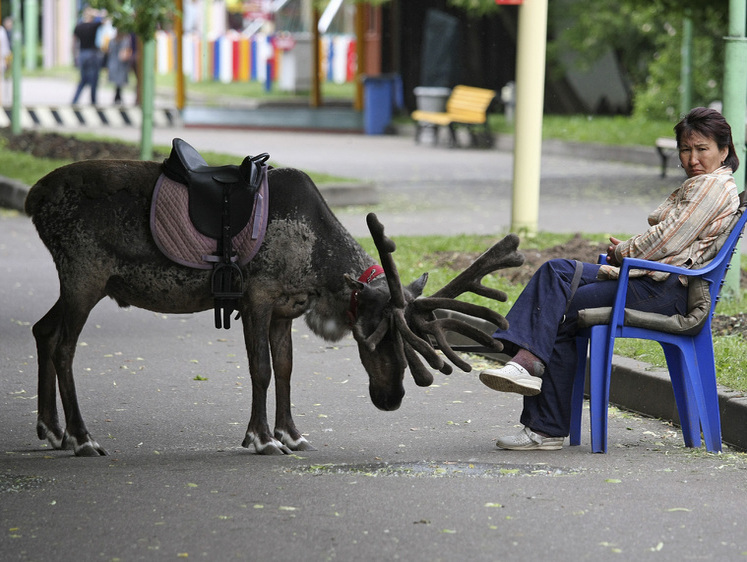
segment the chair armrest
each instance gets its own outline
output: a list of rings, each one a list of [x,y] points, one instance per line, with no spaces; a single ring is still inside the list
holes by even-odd
[[[679,266],[675,266],[661,262],[654,261],[637,258],[624,258],[620,268],[622,277],[622,270],[625,269],[627,278],[627,270],[634,269],[643,269],[651,271],[656,271],[679,275],[696,276],[701,275],[711,269],[708,266],[697,269],[691,269]]]
[[[702,277],[713,269],[718,265],[715,260],[704,267],[696,269],[692,269],[644,259],[627,257],[622,259],[618,280],[618,285],[612,310],[612,314],[610,319],[611,333],[614,333],[615,329],[623,326],[626,302],[628,284],[630,279],[629,274],[631,269],[641,269],[691,277]]]

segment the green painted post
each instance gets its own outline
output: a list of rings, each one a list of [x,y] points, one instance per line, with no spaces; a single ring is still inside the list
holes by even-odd
[[[21,133],[21,57],[17,55],[22,51],[21,38],[21,25],[22,21],[20,0],[12,0],[11,12],[13,20],[12,41],[14,55],[12,61],[13,99],[11,113],[11,132],[16,135]]]
[[[141,105],[142,116],[141,131],[141,149],[140,156],[141,160],[151,160],[153,156],[153,144],[152,140],[155,87],[155,39],[152,37],[143,42],[142,96]]]
[[[37,57],[39,38],[38,30],[39,20],[39,0],[25,0],[24,5],[24,51],[25,67],[27,71],[32,71],[37,69]]]
[[[732,135],[736,151],[740,161],[740,166],[734,175],[739,191],[744,190],[745,168],[747,161],[745,149],[745,118],[747,110],[747,56],[747,39],[745,35],[747,8],[747,0],[730,0],[729,7],[729,18],[728,35],[725,39],[725,55],[723,109],[724,116],[732,128]],[[740,285],[740,271],[741,263],[739,245],[725,282],[723,293],[726,298],[737,299],[741,298]]]
[[[683,17],[683,32],[681,50],[681,95],[680,114],[684,117],[692,108],[692,94],[693,90],[692,77],[692,48],[693,30],[692,19],[687,15]]]

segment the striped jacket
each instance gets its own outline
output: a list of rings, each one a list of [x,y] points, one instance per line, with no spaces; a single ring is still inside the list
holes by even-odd
[[[655,210],[648,217],[649,228],[644,232],[621,243],[616,247],[615,254],[619,262],[625,257],[631,257],[661,262],[677,266],[692,267],[728,226],[739,205],[739,199],[731,168],[722,167],[709,174],[703,174],[689,178],[677,189]],[[619,268],[604,264],[599,271],[599,278],[616,279],[619,273]],[[636,270],[631,272],[631,276],[651,275],[657,282],[667,278],[667,273]]]

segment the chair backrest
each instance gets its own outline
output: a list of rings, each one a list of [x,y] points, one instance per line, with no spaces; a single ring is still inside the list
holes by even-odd
[[[688,312],[685,316],[677,314],[670,316],[658,313],[646,312],[625,308],[623,315],[616,322],[623,321],[625,326],[639,327],[663,332],[686,335],[696,335],[708,323],[713,314],[733,255],[747,221],[747,195],[743,191],[740,195],[740,206],[731,223],[714,245],[719,248],[715,255],[704,256],[703,265],[697,264],[690,270],[693,276],[689,278],[688,303]],[[579,326],[583,328],[594,325],[611,323],[613,316],[613,307],[599,307],[579,311]]]
[[[732,258],[737,249],[737,245],[743,234],[747,218],[747,192],[743,191],[740,195],[740,205],[737,216],[733,219],[733,223],[727,230],[728,234],[726,239],[715,258],[705,267],[712,269],[701,276],[710,283],[711,307],[710,313],[712,315],[718,300],[722,286],[724,285],[726,273],[729,268]]]

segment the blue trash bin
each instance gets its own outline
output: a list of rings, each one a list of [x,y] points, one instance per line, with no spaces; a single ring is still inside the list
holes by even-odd
[[[384,134],[392,119],[394,107],[403,107],[401,78],[396,74],[384,74],[376,76],[367,76],[363,77],[364,93],[364,134]]]

